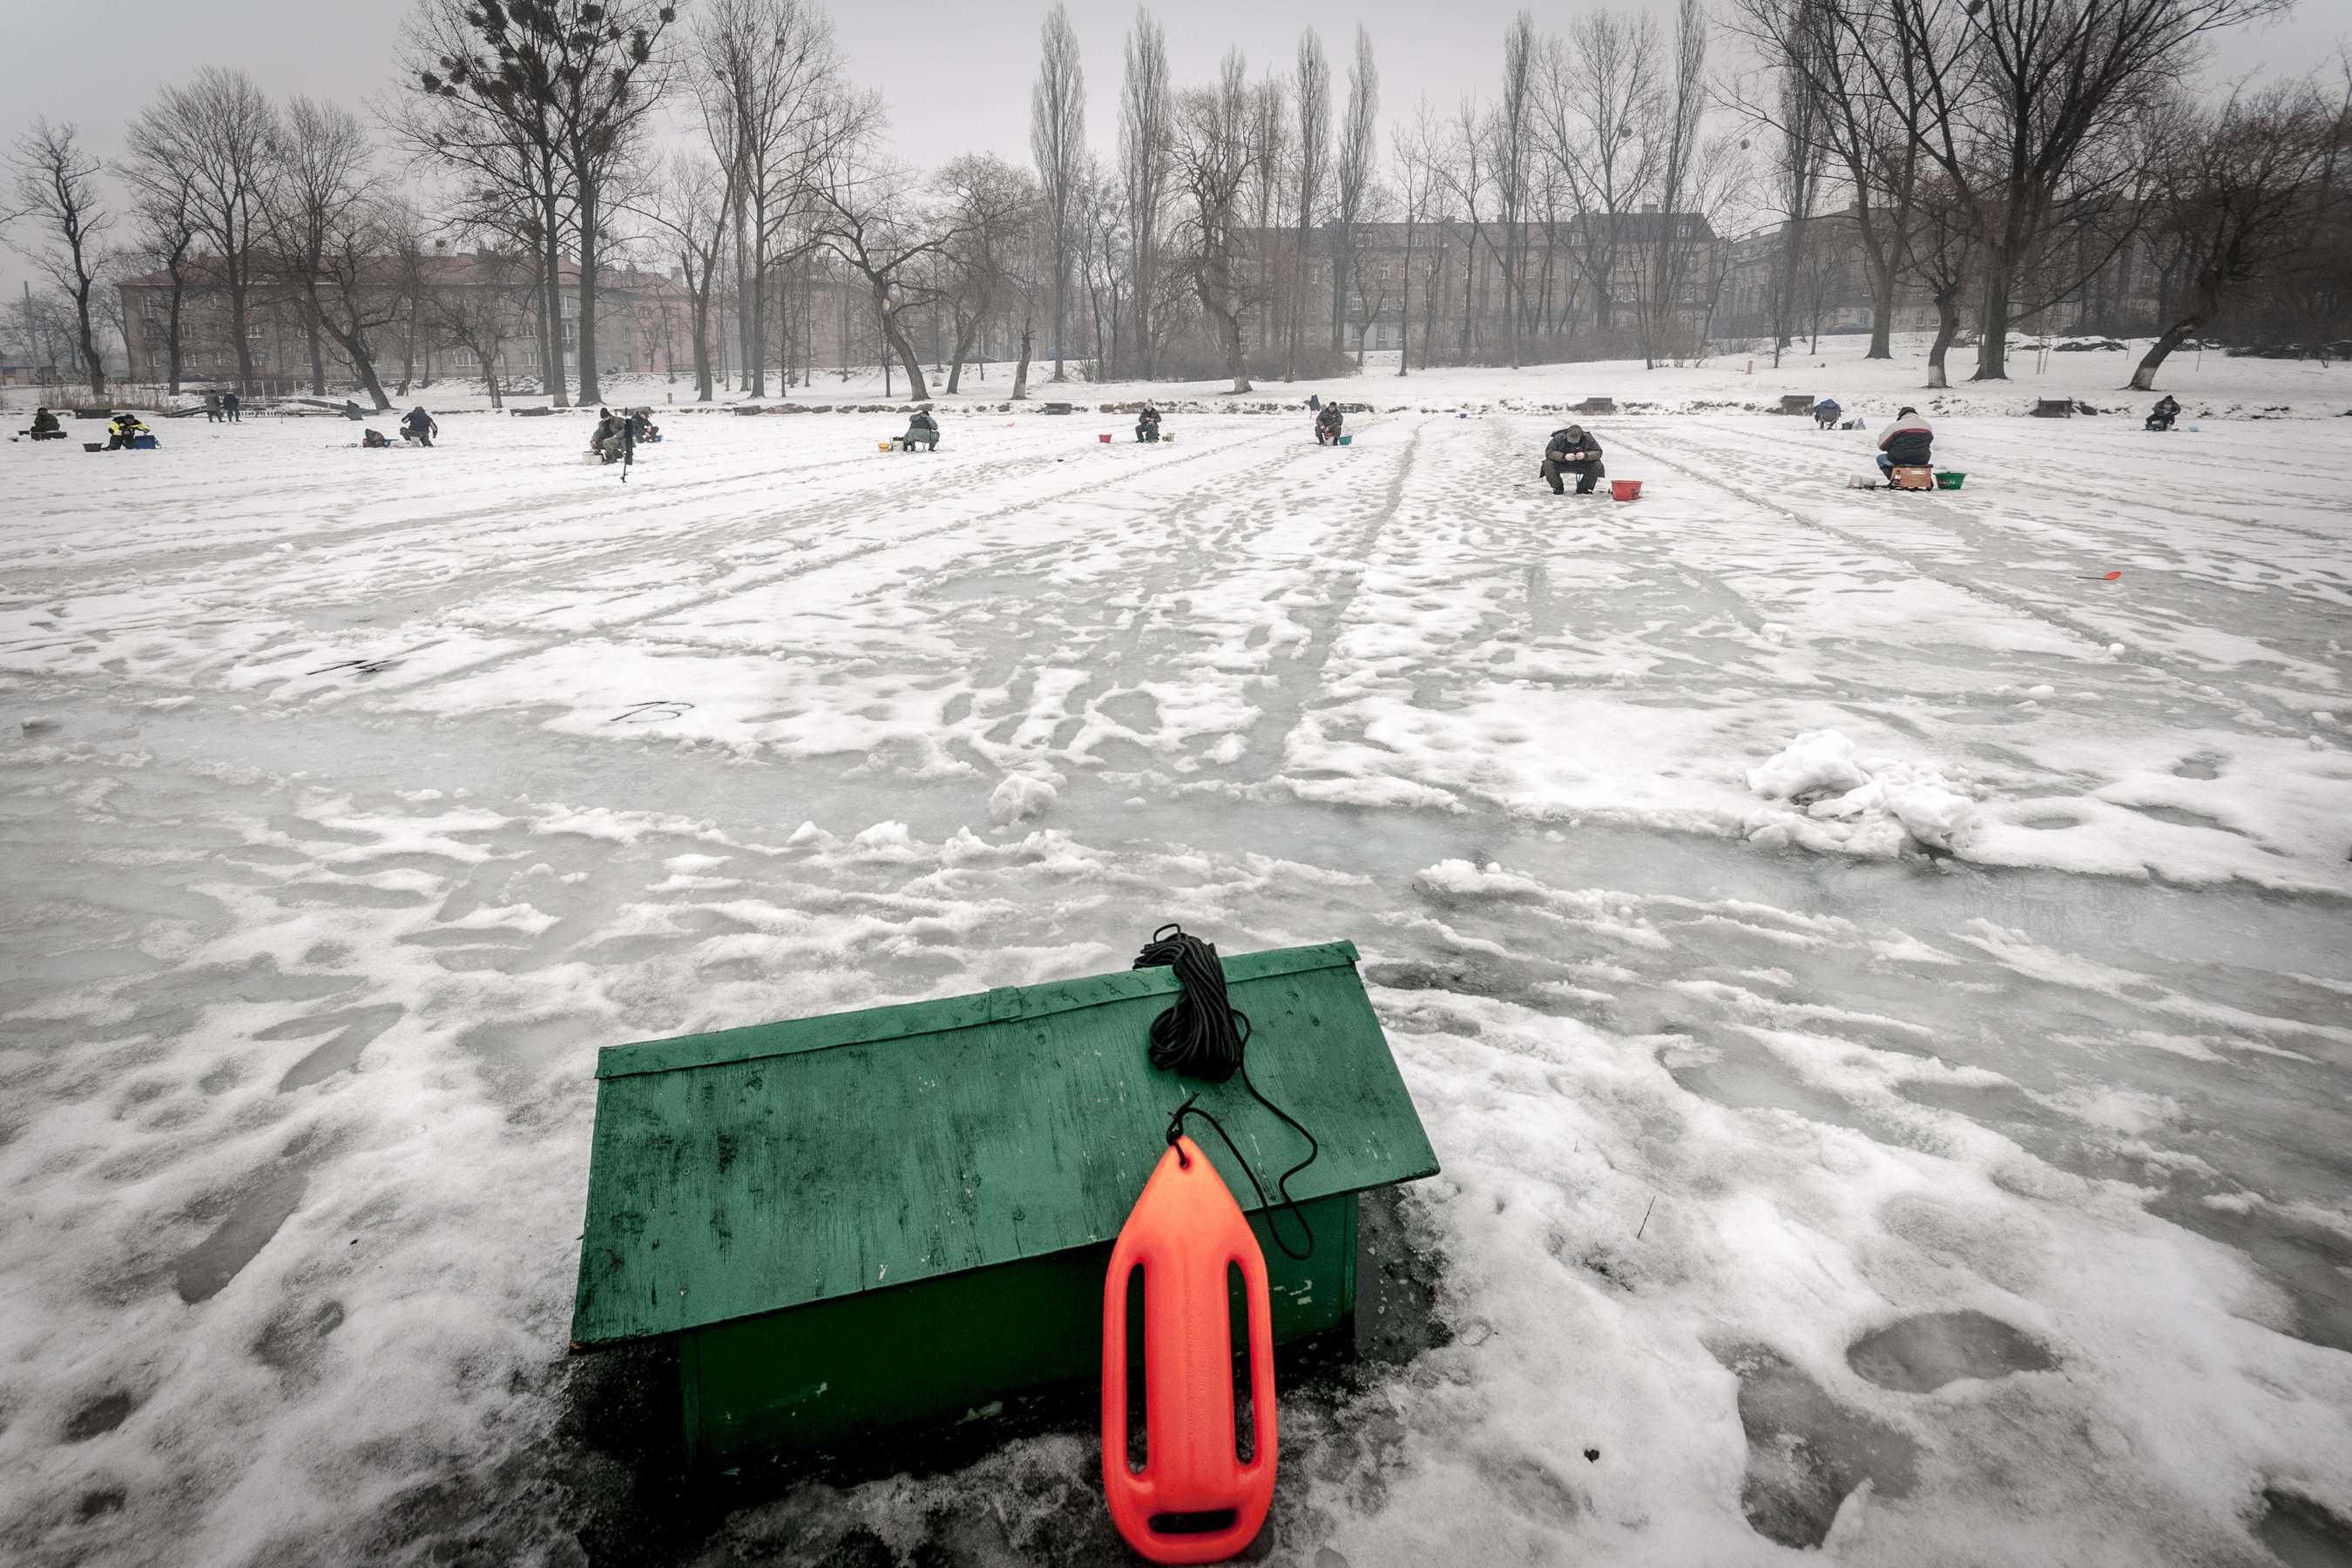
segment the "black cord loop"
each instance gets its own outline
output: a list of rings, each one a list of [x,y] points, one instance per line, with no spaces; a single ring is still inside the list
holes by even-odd
[[[1192,936],[1172,922],[1157,930],[1132,966],[1174,968],[1181,989],[1176,1002],[1154,1020],[1150,1029],[1151,1064],[1159,1069],[1213,1083],[1226,1081],[1237,1073],[1250,1096],[1307,1142],[1307,1156],[1280,1175],[1276,1185],[1281,1202],[1306,1238],[1305,1250],[1294,1249],[1275,1223],[1275,1208],[1255,1173],[1214,1115],[1199,1106],[1197,1091],[1171,1114],[1167,1142],[1176,1147],[1187,1115],[1200,1117],[1213,1129],[1250,1181],[1261,1208],[1268,1212],[1268,1233],[1286,1256],[1301,1262],[1313,1256],[1315,1234],[1288,1190],[1289,1182],[1319,1158],[1319,1143],[1306,1128],[1256,1089],[1248,1073],[1245,1052],[1253,1030],[1250,1019],[1228,1001],[1225,977],[1214,946]],[[1180,1147],[1180,1163],[1190,1169]]]

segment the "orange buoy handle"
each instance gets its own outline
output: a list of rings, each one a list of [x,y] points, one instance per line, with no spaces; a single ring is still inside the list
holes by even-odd
[[[1246,1219],[1205,1153],[1188,1137],[1180,1136],[1162,1157],[1141,1193],[1114,1247],[1104,1290],[1102,1460],[1106,1493],[1114,1521],[1129,1545],[1153,1563],[1175,1564],[1222,1562],[1246,1548],[1262,1527],[1274,1493],[1276,1441],[1270,1304],[1264,1257]],[[1128,1459],[1128,1301],[1130,1273],[1142,1268],[1146,1451],[1139,1470]],[[1228,1273],[1239,1267],[1247,1300],[1253,1447],[1245,1463],[1236,1451]]]

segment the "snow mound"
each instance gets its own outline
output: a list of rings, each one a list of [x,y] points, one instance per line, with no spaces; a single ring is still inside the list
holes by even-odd
[[[1746,778],[1750,790],[1768,798],[1796,801],[1811,795],[1852,790],[1866,784],[1868,776],[1855,761],[1853,744],[1841,731],[1821,730],[1801,732],[1781,752],[1762,765],[1747,771]]]
[[[1005,777],[992,794],[988,804],[992,825],[1001,827],[1043,814],[1055,804],[1058,796],[1055,784],[1044,778],[1024,774],[1012,774]]]
[[[1885,758],[1859,758],[1850,739],[1836,730],[1801,732],[1780,753],[1746,773],[1749,788],[1760,795],[1802,808],[1801,817],[1784,810],[1754,814],[1744,826],[1750,841],[1775,847],[1794,843],[1809,848],[1880,855],[1897,854],[1909,843],[1953,854],[1961,851],[1979,828],[1979,813],[1965,784],[1933,766]]]

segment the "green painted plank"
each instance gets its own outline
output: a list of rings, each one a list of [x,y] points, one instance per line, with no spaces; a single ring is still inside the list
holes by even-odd
[[[1167,971],[1167,986],[1064,1005],[1084,984],[1027,988],[1051,994],[1034,1009],[995,992],[994,1012],[959,1026],[606,1077],[601,1081],[572,1336],[583,1347],[662,1334],[1101,1243],[1115,1236],[1162,1149],[1169,1113],[1195,1089],[1267,1185],[1304,1152],[1297,1137],[1249,1099],[1237,1081],[1202,1087],[1150,1068],[1148,1026],[1171,1001]],[[1225,960],[1231,996],[1255,1021],[1250,1068],[1260,1088],[1317,1133],[1323,1155],[1291,1188],[1300,1201],[1433,1174],[1438,1167],[1352,963],[1326,963],[1346,943]],[[1219,1139],[1193,1130],[1245,1210],[1261,1206]]]
[[[658,1041],[608,1047],[600,1052],[597,1074],[601,1079],[667,1071],[1012,1021],[1144,997],[1173,995],[1181,987],[1171,969],[1158,967],[791,1020]],[[1223,960],[1230,987],[1242,981],[1354,964],[1359,954],[1350,942],[1242,954]]]
[[[754,1452],[821,1448],[870,1437],[890,1426],[950,1423],[1008,1395],[1099,1378],[1102,1290],[1110,1248],[1108,1243],[689,1331],[679,1341],[685,1432],[690,1458],[708,1463]],[[1314,1257],[1302,1262],[1286,1258],[1266,1236],[1263,1215],[1252,1220],[1266,1258],[1273,1337],[1283,1343],[1337,1328],[1353,1310],[1357,1199],[1351,1194],[1303,1205],[1318,1242]]]

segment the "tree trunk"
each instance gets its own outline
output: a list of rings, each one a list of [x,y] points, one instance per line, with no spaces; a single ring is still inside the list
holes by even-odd
[[[224,259],[227,273],[231,311],[231,329],[236,342],[240,393],[248,396],[252,395],[256,379],[248,328],[248,299],[240,264],[233,258]]]
[[[2006,349],[2011,285],[2011,268],[2005,247],[1996,251],[1988,260],[1980,316],[1978,365],[1972,380],[2006,380]]]
[[[105,372],[96,344],[89,302],[91,280],[84,277],[77,292],[78,321],[81,351],[86,362],[94,401],[105,401]],[[125,335],[127,341],[131,326],[126,320]]]
[[[601,237],[597,183],[583,173],[578,181],[577,204],[580,245],[578,323],[579,397],[583,405],[599,402],[602,397],[596,339],[598,251]]]
[[[2193,333],[2198,332],[2220,307],[2220,280],[2210,275],[2200,279],[2185,313],[2158,337],[2135,370],[2127,389],[2143,392],[2154,390],[2157,373],[2169,353]]]
[[[876,295],[878,317],[886,341],[885,366],[887,396],[887,355],[895,352],[908,377],[909,401],[920,402],[929,397],[924,377],[919,355],[887,304],[887,295],[877,289]]]
[[[1010,396],[1013,401],[1024,400],[1027,397],[1027,384],[1034,342],[1034,325],[1032,321],[1024,316],[1019,340],[1019,359]]]
[[[1232,391],[1236,394],[1245,394],[1254,390],[1247,371],[1246,360],[1244,349],[1240,313],[1237,310],[1230,313],[1220,313],[1226,339],[1228,369],[1233,380]]]
[[[544,320],[541,363],[542,389],[551,395],[552,405],[559,408],[570,406],[562,330],[561,236],[557,201],[551,194],[542,198],[542,268]]]
[[[1928,357],[1928,389],[1943,389],[1948,386],[1946,363],[1947,353],[1959,329],[1959,318],[1953,289],[1937,289],[1935,300],[1938,313],[1938,331]]]
[[[1891,327],[1896,283],[1894,268],[1890,266],[1881,266],[1874,257],[1869,262],[1872,271],[1872,305],[1873,318],[1870,342],[1864,359],[1891,359]]]
[[[184,285],[175,266],[173,269],[167,322],[166,343],[169,391],[175,397],[181,389],[184,359],[183,345],[182,310]]]
[[[1410,353],[1411,277],[1413,252],[1414,223],[1410,217],[1405,226],[1402,289],[1400,310],[1400,360],[1398,376],[1402,379],[1407,375]]]
[[[305,312],[304,331],[310,367],[312,395],[323,398],[326,393],[320,331],[314,305],[310,310]]]

